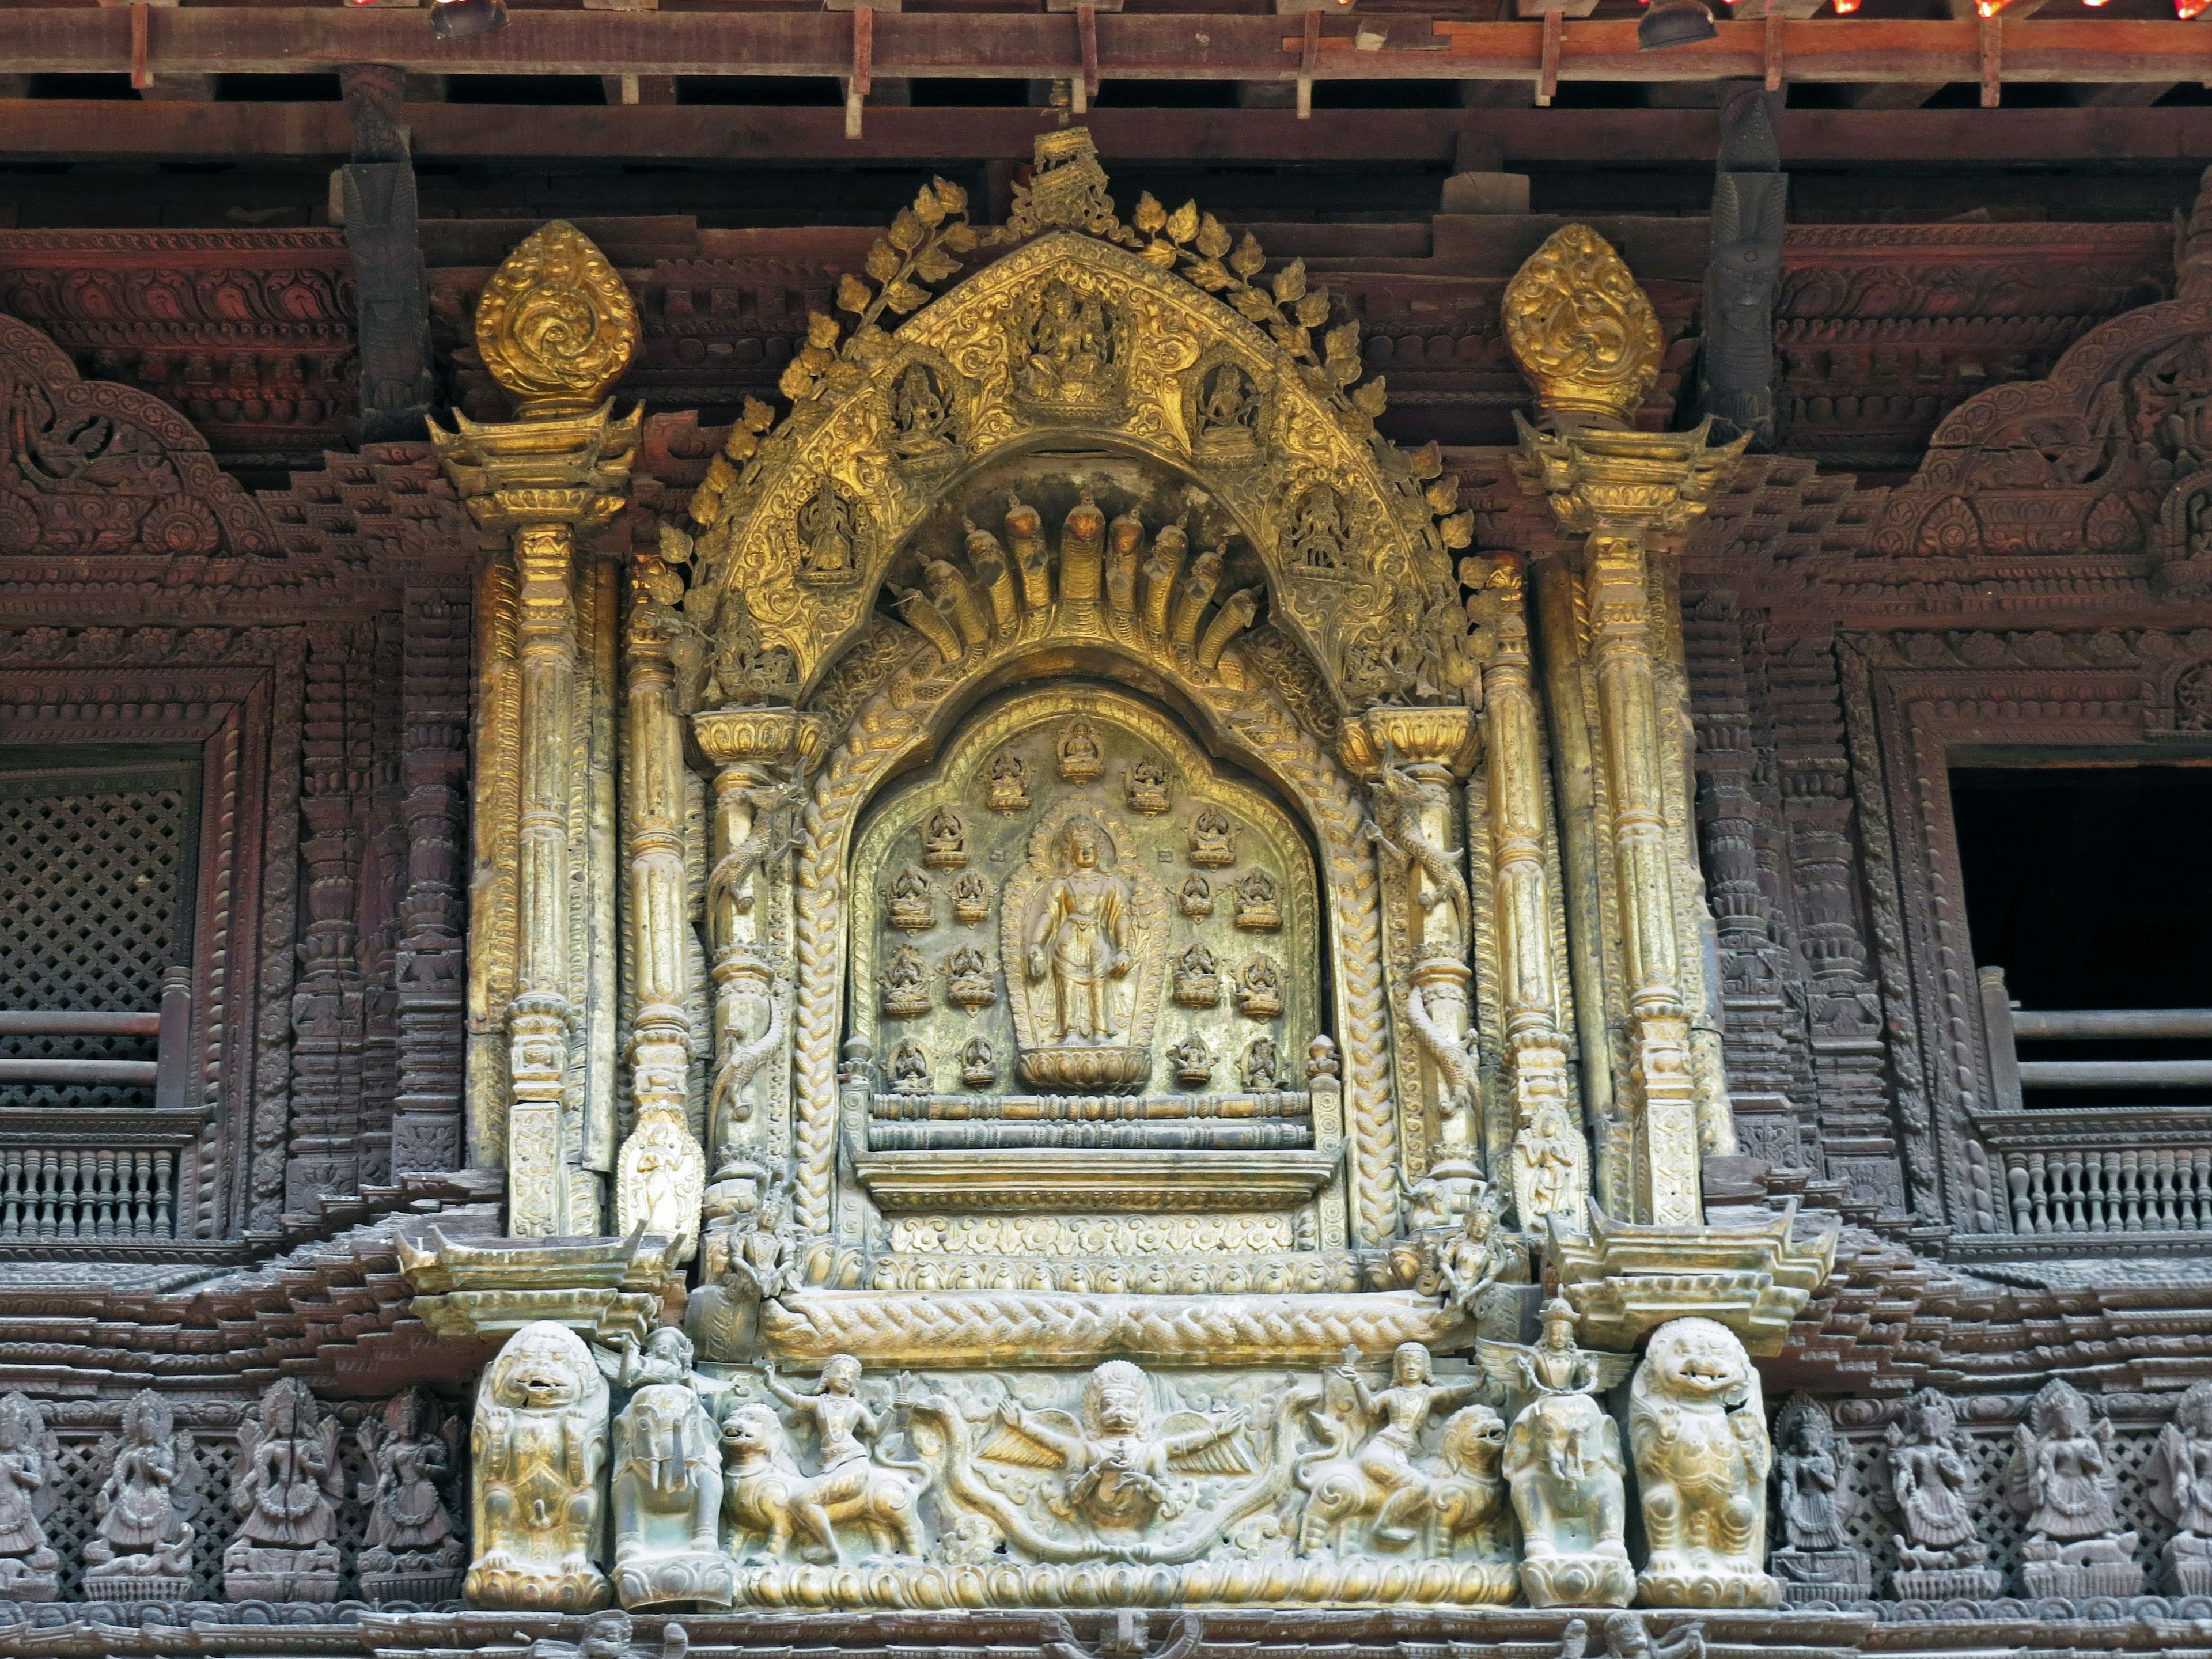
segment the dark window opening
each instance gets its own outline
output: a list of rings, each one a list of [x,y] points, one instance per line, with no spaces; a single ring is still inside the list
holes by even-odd
[[[2067,765],[2022,769],[1959,769],[1949,778],[1975,965],[2003,969],[2008,996],[2023,1014],[2128,1010],[2212,1009],[2212,861],[2205,854],[2212,818],[2212,766]],[[2147,1036],[2038,1038],[2023,1030],[2016,1048],[2021,1063],[2212,1061],[2212,1038]],[[2047,1086],[2024,1077],[2023,1102],[2032,1109],[2212,1104],[2212,1087],[2177,1087],[2122,1081],[2094,1088]]]

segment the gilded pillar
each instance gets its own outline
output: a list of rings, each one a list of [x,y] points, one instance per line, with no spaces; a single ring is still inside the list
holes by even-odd
[[[744,1185],[782,1168],[787,1158],[788,1065],[774,1063],[789,1049],[789,974],[776,968],[790,960],[792,929],[789,857],[799,832],[807,769],[822,756],[825,742],[823,720],[786,708],[753,708],[702,711],[691,718],[699,748],[716,767],[711,813],[712,862],[707,884],[706,915],[714,994],[714,1065],[707,1113],[712,1181],[707,1207],[710,1219],[752,1196]]]
[[[1554,896],[1548,860],[1550,799],[1521,574],[1511,562],[1499,562],[1489,574],[1484,593],[1494,607],[1496,639],[1482,678],[1489,757],[1488,824],[1501,999],[1504,1012],[1504,1073],[1513,1096],[1510,1181],[1516,1213],[1524,1229],[1537,1227],[1547,1214],[1564,1212],[1579,1219],[1590,1191],[1588,1144],[1572,1116],[1559,965],[1554,960]]]
[[[480,892],[502,865],[512,867],[513,931],[471,932],[471,1013],[487,1028],[503,1015],[507,1046],[501,1066],[489,1040],[471,1045],[469,1115],[479,1159],[503,1163],[509,1172],[509,1231],[519,1236],[597,1233],[602,1222],[591,1111],[594,1045],[589,1016],[611,1019],[611,1000],[591,993],[611,968],[593,962],[600,936],[595,916],[571,908],[575,877],[592,874],[601,813],[575,822],[576,804],[599,799],[612,755],[591,713],[605,694],[604,654],[579,635],[579,532],[608,521],[623,505],[640,412],[617,420],[605,395],[635,355],[638,319],[626,290],[595,247],[572,228],[556,221],[524,241],[497,271],[477,303],[476,344],[489,372],[516,402],[516,420],[483,424],[457,416],[453,432],[431,428],[441,457],[480,527],[508,536],[512,580],[489,578],[483,611],[486,689],[497,689],[496,725],[481,740],[476,786]],[[503,1146],[484,1133],[504,1108]],[[611,619],[604,599],[592,592],[590,609]]]
[[[1733,1123],[1718,1073],[1692,1064],[1692,1012],[1705,1001],[1697,949],[1702,886],[1685,860],[1686,826],[1674,822],[1686,797],[1668,776],[1677,760],[1664,736],[1662,653],[1680,633],[1662,611],[1671,588],[1653,568],[1662,539],[1680,533],[1726,483],[1743,445],[1708,446],[1705,424],[1689,433],[1638,433],[1626,421],[1658,373],[1661,343],[1656,314],[1613,250],[1584,226],[1557,232],[1517,273],[1504,302],[1507,341],[1543,408],[1540,426],[1523,422],[1518,468],[1524,489],[1547,496],[1563,527],[1586,538],[1574,574],[1577,626],[1553,617],[1545,635],[1575,653],[1594,715],[1595,830],[1618,949],[1603,952],[1607,1006],[1626,1010],[1626,1039],[1613,1089],[1632,1113],[1633,1171],[1627,1185],[1639,1220],[1680,1225],[1702,1222],[1701,1158],[1734,1151]]]

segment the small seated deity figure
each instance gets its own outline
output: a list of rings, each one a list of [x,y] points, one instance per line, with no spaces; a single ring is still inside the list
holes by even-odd
[[[1188,860],[1193,865],[1206,867],[1225,867],[1234,863],[1233,828],[1226,815],[1215,806],[1202,806],[1191,823]]]
[[[954,447],[951,406],[933,367],[923,362],[909,362],[900,377],[893,403],[894,431],[890,439],[893,449],[903,460],[929,461],[949,457]]]
[[[1240,972],[1236,1001],[1240,1013],[1252,1019],[1268,1019],[1279,1016],[1283,1010],[1279,970],[1269,957],[1256,955],[1245,963]]]
[[[1257,429],[1261,405],[1258,393],[1249,374],[1236,362],[1220,362],[1210,368],[1200,380],[1193,400],[1194,426],[1191,441],[1194,455],[1213,465],[1253,461],[1260,453]]]
[[[929,1059],[926,1050],[918,1041],[910,1037],[902,1041],[894,1051],[890,1066],[891,1090],[896,1093],[908,1095],[927,1095],[933,1091],[933,1083]]]
[[[1192,1032],[1170,1051],[1169,1058],[1175,1066],[1178,1080],[1188,1086],[1202,1086],[1211,1081],[1214,1061],[1210,1048],[1201,1036]]]
[[[1027,810],[1030,805],[1027,763],[1018,756],[1002,750],[992,760],[986,773],[986,805],[993,811],[1012,815]]]
[[[1437,1267],[1441,1288],[1451,1305],[1471,1317],[1479,1316],[1484,1292],[1494,1284],[1526,1284],[1529,1277],[1526,1255],[1503,1228],[1500,1219],[1504,1200],[1498,1188],[1479,1182],[1461,1218],[1461,1230],[1437,1249]],[[1566,1304],[1554,1297],[1556,1307],[1547,1306],[1543,1315],[1547,1339],[1558,1310],[1565,1309],[1567,1334],[1571,1340],[1574,1322]]]
[[[856,543],[855,510],[852,501],[834,483],[826,481],[800,511],[796,520],[803,547],[800,576],[812,580],[842,580],[853,571]]]
[[[2143,1570],[2135,1559],[2138,1534],[2122,1530],[2115,1508],[2117,1474],[2112,1455],[2114,1431],[2109,1418],[2093,1419],[2088,1400],[2063,1379],[2053,1379],[2033,1399],[2027,1421],[2015,1429],[2015,1445],[2006,1471],[2007,1496],[2013,1507],[2028,1516],[2029,1535],[2021,1548],[2023,1593],[2031,1597],[2131,1596],[2141,1593]]]
[[[18,1392],[0,1399],[0,1598],[24,1601],[52,1601],[58,1595],[59,1558],[48,1541],[43,1523],[59,1495],[59,1446],[39,1404]]]
[[[1203,874],[1194,872],[1183,883],[1179,897],[1180,910],[1184,916],[1195,920],[1210,917],[1213,909],[1213,900],[1210,884]]]
[[[2212,1381],[2198,1381],[2183,1393],[2154,1448],[2148,1468],[2148,1497],[2154,1509],[2179,1528],[2163,1552],[2169,1588],[2175,1595],[2212,1595]]]
[[[1250,1092],[1273,1092],[1279,1088],[1280,1060],[1276,1043],[1270,1036],[1261,1035],[1252,1041],[1246,1049],[1240,1069],[1243,1088]]]
[[[996,990],[987,957],[982,951],[972,945],[962,945],[952,951],[947,960],[947,1000],[954,1006],[971,1012],[995,1002]]]
[[[1163,763],[1148,757],[1134,762],[1124,773],[1125,793],[1128,810],[1147,815],[1164,814],[1171,805],[1169,774]]]
[[[955,884],[952,898],[952,912],[955,921],[959,925],[971,927],[981,925],[988,919],[990,903],[988,884],[981,874],[971,872],[960,877]]]
[[[1257,932],[1274,932],[1283,925],[1275,882],[1265,871],[1255,866],[1234,886],[1236,913],[1233,924],[1239,929]]]
[[[1093,781],[1103,774],[1103,749],[1095,728],[1086,720],[1076,720],[1064,730],[1056,746],[1057,775],[1063,782],[1076,783]]]
[[[907,933],[922,933],[935,926],[936,915],[929,878],[915,866],[903,866],[888,890],[887,918],[893,927]]]
[[[968,863],[964,824],[959,815],[951,808],[940,806],[926,821],[922,834],[924,863],[932,868],[962,868]]]
[[[885,963],[882,981],[882,1005],[884,1015],[893,1018],[915,1018],[929,1012],[927,966],[919,951],[911,945],[900,946]]]
[[[1216,1007],[1220,1000],[1220,987],[1217,963],[1212,952],[1203,942],[1194,942],[1176,959],[1170,994],[1177,1006],[1196,1009]]]
[[[1799,1393],[1784,1408],[1777,1423],[1775,1483],[1778,1510],[1784,1534],[1784,1546],[1770,1553],[1768,1567],[1782,1582],[1787,1600],[1793,1605],[1818,1601],[1840,1604],[1869,1599],[1872,1593],[1871,1567],[1866,1553],[1850,1542],[1845,1528],[1857,1502],[1845,1478],[1848,1471],[1826,1405],[1812,1395]]]
[[[998,1072],[994,1052],[989,1040],[979,1035],[969,1038],[961,1050],[959,1059],[963,1082],[970,1088],[982,1089],[993,1086],[997,1082]]]
[[[1902,1527],[1893,1582],[1900,1598],[1989,1600],[2002,1593],[2002,1574],[1987,1566],[1989,1546],[1979,1538],[1975,1511],[1981,1496],[1970,1447],[1957,1425],[1952,1401],[1929,1387],[1912,1395],[1885,1432],[1885,1455],[1877,1468],[1874,1494],[1877,1506],[1897,1516]]]

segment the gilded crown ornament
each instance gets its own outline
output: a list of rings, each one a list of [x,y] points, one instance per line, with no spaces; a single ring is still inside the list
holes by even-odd
[[[486,368],[514,398],[522,419],[539,419],[584,414],[596,408],[629,366],[636,352],[641,328],[635,303],[623,282],[598,247],[572,224],[553,220],[525,240],[502,263],[477,300],[475,342]]]
[[[1558,416],[1603,417],[1624,422],[1638,406],[1658,374],[1663,343],[1655,311],[1626,264],[1606,240],[1588,227],[1573,223],[1553,234],[1522,267],[1509,286],[1504,305],[1504,326],[1510,351],[1547,410]]]

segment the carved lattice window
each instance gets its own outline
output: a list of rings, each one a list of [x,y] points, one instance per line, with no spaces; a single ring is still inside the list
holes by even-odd
[[[0,769],[0,894],[5,897],[6,922],[0,929],[0,1009],[152,1012],[159,1007],[165,968],[189,958],[196,766],[174,760],[112,763],[103,756],[88,756]],[[151,1036],[0,1036],[0,1056],[153,1060],[156,1044]],[[73,1108],[148,1105],[151,1091],[122,1086],[0,1084],[0,1107]]]

